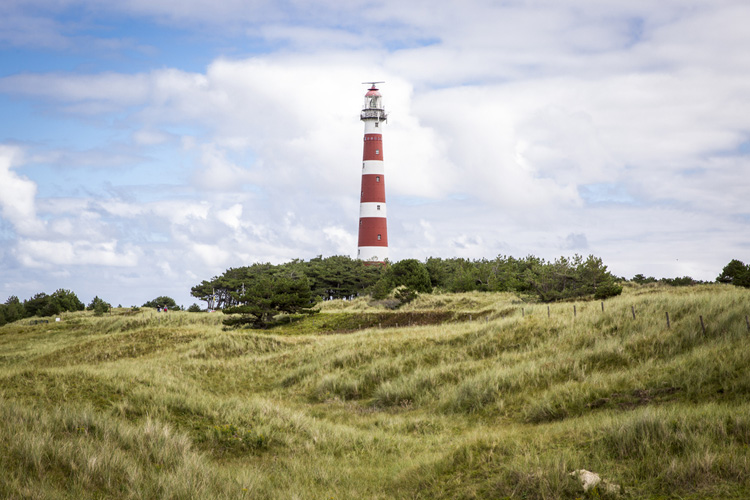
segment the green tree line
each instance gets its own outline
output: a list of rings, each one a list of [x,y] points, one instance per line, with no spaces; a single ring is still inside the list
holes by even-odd
[[[536,295],[541,301],[548,302],[588,296],[603,298],[618,295],[622,290],[617,278],[608,271],[601,258],[591,255],[586,258],[576,254],[572,257],[561,257],[551,262],[531,255],[521,259],[500,255],[494,259],[471,260],[457,258],[449,259],[429,258],[425,263],[433,286],[451,292],[480,291],[503,291],[525,293]]]
[[[23,302],[15,295],[9,297],[4,304],[0,304],[0,326],[19,320],[36,316],[41,317],[54,316],[65,312],[81,311],[87,309],[74,292],[64,289],[59,289],[52,294],[38,293]],[[88,309],[98,312],[102,310],[108,310],[111,306],[96,296],[89,305]]]
[[[407,259],[384,266],[366,265],[362,262],[345,256],[319,257],[306,261],[297,259],[283,264],[258,263],[247,266],[229,269],[222,274],[192,287],[191,294],[213,309],[228,309],[247,306],[251,299],[248,289],[258,291],[258,283],[276,283],[277,288],[283,289],[293,283],[307,283],[311,302],[338,299],[351,299],[357,296],[370,295],[377,299],[385,298],[396,291],[406,301],[418,293],[429,293],[434,289],[450,292],[483,291],[508,291],[537,295],[541,301],[551,301],[588,296],[603,298],[619,294],[622,289],[600,258],[594,256],[584,257],[576,255],[570,258],[563,256],[551,262],[532,256],[519,259],[507,256],[499,256],[491,260],[485,259],[473,260],[457,258],[446,259],[430,257],[424,263],[414,259]]]
[[[53,294],[38,293],[26,300],[22,301],[15,295],[10,296],[0,307],[0,326],[23,319],[34,317],[46,317],[55,316],[65,312],[71,312],[87,310],[93,311],[95,315],[102,315],[108,312],[112,308],[111,304],[98,296],[94,297],[86,307],[74,292],[64,289],[58,289]],[[172,310],[181,310],[172,298],[165,296],[161,296],[144,304],[144,307],[151,307],[156,305],[167,306]]]
[[[407,259],[383,266],[368,265],[346,256],[317,257],[308,261],[297,259],[278,265],[258,263],[228,270],[191,288],[191,294],[212,308],[242,313],[247,323],[262,324],[279,312],[309,312],[315,303],[322,300],[345,299],[366,295],[381,299],[392,296],[400,303],[408,302],[418,294],[432,292],[505,291],[531,295],[544,302],[589,297],[601,299],[621,293],[624,279],[613,276],[599,257],[574,255],[549,261],[531,255],[523,258],[500,255],[493,259],[429,258],[422,262],[415,259]],[[35,316],[53,316],[64,312],[88,309],[100,314],[107,312],[112,306],[97,295],[86,308],[73,291],[58,288],[53,294],[39,293],[22,302],[15,294],[0,305],[0,325]],[[750,288],[750,266],[735,258],[725,266],[715,281]],[[641,284],[658,283],[673,286],[682,286],[703,283],[688,276],[662,279],[636,274],[630,281]],[[171,310],[181,309],[171,297],[161,296],[145,303],[143,307],[168,306]],[[201,308],[194,303],[189,310],[198,312]]]
[[[306,279],[310,289],[311,299],[317,300],[350,299],[368,292],[381,276],[383,270],[378,266],[367,266],[361,261],[344,256],[333,256],[325,258],[319,257],[306,261],[298,259],[282,264],[259,263],[236,268],[230,268],[221,275],[205,281],[191,288],[191,295],[206,303],[208,308],[223,309],[241,305],[241,297],[247,289],[257,281],[266,278],[283,278],[291,280]]]

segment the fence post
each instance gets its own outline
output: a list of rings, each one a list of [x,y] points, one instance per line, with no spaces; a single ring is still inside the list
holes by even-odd
[[[635,310],[633,305],[631,305],[631,310],[633,318],[634,319],[636,319],[636,315]]]
[[[702,329],[703,334],[705,335],[706,331],[705,332],[705,327],[704,322],[702,314],[700,317],[700,321]]]
[[[667,310],[666,315],[666,320],[668,330],[670,327],[671,329],[670,323],[669,314]]]
[[[547,306],[548,318],[550,317],[550,307],[549,305]]]
[[[603,313],[604,311],[604,303],[602,300],[601,305],[601,309]]]
[[[573,307],[574,315],[574,319],[577,316],[576,305],[574,305]]]

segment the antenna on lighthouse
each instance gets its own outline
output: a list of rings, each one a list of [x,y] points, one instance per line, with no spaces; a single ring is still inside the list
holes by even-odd
[[[371,85],[371,86],[365,95],[364,104],[360,116],[362,121],[373,119],[379,121],[387,121],[387,116],[382,101],[382,96],[376,86],[379,83],[386,83],[383,81],[370,81],[361,83]]]

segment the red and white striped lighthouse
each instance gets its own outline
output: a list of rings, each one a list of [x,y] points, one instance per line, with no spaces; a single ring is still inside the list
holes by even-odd
[[[382,126],[388,118],[382,103],[382,97],[375,85],[382,82],[365,82],[371,85],[365,96],[364,105],[360,116],[364,124],[364,140],[360,208],[358,247],[357,258],[366,262],[383,263],[388,256],[388,247],[383,153],[382,132]]]

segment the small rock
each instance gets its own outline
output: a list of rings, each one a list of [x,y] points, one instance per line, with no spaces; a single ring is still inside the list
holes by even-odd
[[[584,469],[579,469],[570,473],[571,476],[576,478],[580,481],[584,491],[586,492],[594,488],[598,487],[600,491],[604,491],[608,493],[617,494],[621,492],[621,486],[602,480],[598,474]]]

